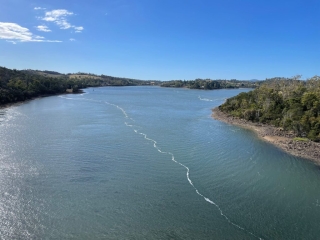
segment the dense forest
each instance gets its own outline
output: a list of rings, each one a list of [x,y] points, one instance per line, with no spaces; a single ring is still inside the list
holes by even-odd
[[[316,76],[305,81],[299,80],[299,76],[291,79],[285,78],[280,78],[268,79],[264,82],[259,87],[252,91],[246,93],[242,93],[232,98],[228,99],[223,105],[219,106],[220,110],[235,117],[243,118],[250,121],[270,124],[284,129],[285,130],[294,132],[296,136],[308,138],[313,141],[320,141],[320,77]]]
[[[219,80],[203,79],[196,79],[194,80],[187,80],[189,81],[181,80],[175,80],[163,82],[161,85],[163,87],[170,87],[183,88],[198,89],[211,90],[215,89],[232,88],[253,88],[257,87],[260,83],[259,81],[242,81],[234,79],[230,80],[225,80],[217,79]]]
[[[43,95],[49,95],[65,93],[67,89],[71,92],[76,93],[82,88],[104,86],[125,86],[148,85],[159,85],[159,81],[145,81],[133,79],[115,77],[103,75],[96,75],[87,73],[63,74],[57,72],[51,71],[23,70],[13,70],[2,67],[0,67],[0,105],[3,104],[26,100],[35,97]]]

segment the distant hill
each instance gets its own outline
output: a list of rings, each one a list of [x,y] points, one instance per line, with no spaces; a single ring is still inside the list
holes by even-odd
[[[252,81],[240,80],[233,79],[229,80],[223,80],[219,79],[215,80],[207,79],[197,79],[193,80],[187,80],[189,81],[181,80],[175,80],[163,82],[161,85],[163,87],[169,87],[184,88],[197,89],[210,90],[217,89],[236,88],[253,88],[257,87],[261,83],[256,83]]]
[[[0,67],[0,105],[21,101],[22,101],[42,95],[49,95],[65,93],[67,91],[76,93],[80,89],[88,87],[111,86],[129,86],[152,85],[160,85],[160,81],[146,81],[134,79],[92,74],[87,73],[63,74],[53,71],[43,71],[27,69],[28,70],[23,70],[9,69],[4,67]]]

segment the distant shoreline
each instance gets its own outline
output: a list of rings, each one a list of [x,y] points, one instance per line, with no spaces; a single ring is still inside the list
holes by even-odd
[[[229,115],[220,111],[218,107],[212,109],[212,117],[217,120],[222,121],[226,123],[234,125],[254,131],[258,137],[272,144],[286,152],[290,154],[295,156],[304,158],[312,161],[318,165],[320,165],[320,144],[309,140],[307,141],[300,141],[294,140],[294,136],[292,133],[284,131],[282,129],[274,127],[270,125],[250,122],[243,119],[236,118]]]

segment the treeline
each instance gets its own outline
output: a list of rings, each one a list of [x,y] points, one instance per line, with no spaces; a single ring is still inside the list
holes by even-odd
[[[270,124],[288,131],[293,131],[298,137],[306,137],[313,141],[320,141],[320,76],[316,76],[305,81],[297,80],[300,78],[294,78],[290,79],[284,78],[267,79],[261,86],[254,90],[246,93],[242,93],[232,98],[228,99],[223,105],[219,106],[220,110],[235,117],[243,118],[250,121]]]
[[[146,81],[124,78],[115,77],[103,75],[99,76],[95,75],[82,74],[79,76],[76,74],[62,74],[57,72],[51,71],[23,70],[13,70],[2,67],[0,67],[0,104],[12,103],[13,102],[22,101],[43,95],[50,95],[64,93],[68,89],[75,93],[79,91],[79,89],[88,87],[109,86],[125,86],[148,85],[159,84],[158,82],[150,81]]]
[[[175,80],[163,82],[161,85],[163,87],[172,87],[181,88],[198,89],[211,90],[215,89],[230,88],[254,88],[259,85],[259,82],[249,81],[242,81],[233,79],[231,80],[225,80],[217,79],[219,80],[203,79],[197,79],[193,80]]]

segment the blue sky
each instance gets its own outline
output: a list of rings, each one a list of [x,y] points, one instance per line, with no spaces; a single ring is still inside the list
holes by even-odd
[[[278,76],[289,77],[300,74],[307,78],[320,74],[320,0],[312,0],[201,0],[93,0],[89,1],[75,0],[1,0],[0,15],[0,66],[19,69],[55,70],[63,73],[86,72],[147,80],[151,79],[160,80],[205,78],[218,79],[263,79]]]

